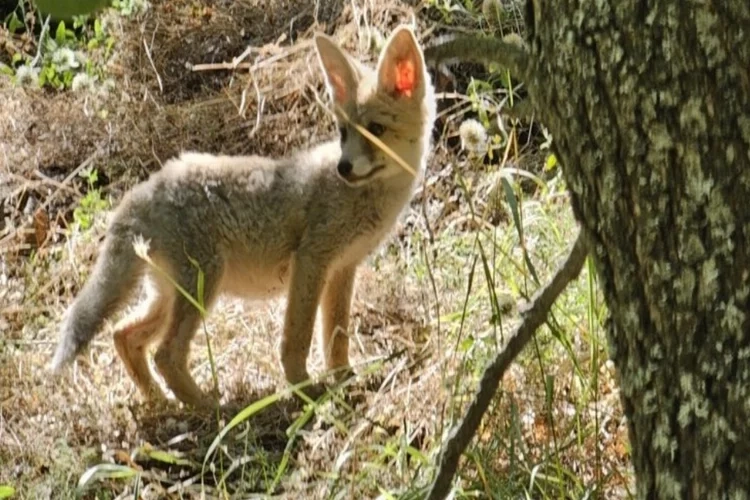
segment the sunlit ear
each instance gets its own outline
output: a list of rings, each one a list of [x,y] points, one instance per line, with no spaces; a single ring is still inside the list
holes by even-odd
[[[425,88],[424,62],[422,52],[412,31],[404,25],[394,31],[382,52],[378,66],[378,86],[379,90],[387,93],[396,98],[420,99],[424,96]]]
[[[355,98],[356,91],[359,79],[359,74],[353,66],[349,59],[339,46],[330,38],[321,34],[315,35],[315,42],[320,64],[326,77],[326,82],[336,104],[343,105]]]

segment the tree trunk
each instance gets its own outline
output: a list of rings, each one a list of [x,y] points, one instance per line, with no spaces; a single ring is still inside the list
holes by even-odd
[[[527,19],[530,66],[529,93],[542,120],[551,130],[572,196],[573,209],[588,239],[611,315],[609,334],[610,354],[617,367],[623,405],[628,419],[638,498],[748,498],[750,491],[750,286],[750,6],[748,0],[693,1],[685,0],[624,1],[528,0]]]

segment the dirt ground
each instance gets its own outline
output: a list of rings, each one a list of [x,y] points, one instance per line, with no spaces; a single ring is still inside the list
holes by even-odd
[[[210,456],[206,455],[218,433],[241,409],[285,389],[277,358],[277,344],[285,307],[284,299],[261,303],[221,300],[196,339],[191,358],[193,374],[205,388],[213,384],[208,338],[225,409],[217,414],[199,414],[176,405],[143,405],[105,333],[97,337],[88,353],[67,373],[54,379],[44,370],[56,342],[59,319],[87,277],[105,229],[108,209],[95,212],[88,231],[74,229],[74,211],[92,188],[115,205],[125,191],[182,150],[281,156],[336,134],[311,42],[314,31],[332,34],[363,61],[373,65],[378,53],[371,47],[398,24],[415,22],[426,44],[442,31],[432,8],[417,1],[363,2],[280,0],[181,0],[153,3],[146,12],[128,19],[112,15],[108,25],[118,42],[106,68],[114,85],[96,94],[27,89],[0,78],[0,389],[0,482],[14,485],[20,498],[69,498],[87,468],[112,463],[124,469],[100,468],[84,498],[247,498],[267,492],[282,498],[371,498],[426,483],[444,433],[472,392],[477,374],[495,343],[477,341],[477,358],[468,361],[456,332],[469,331],[478,338],[494,338],[498,331],[476,301],[477,313],[459,326],[456,314],[467,306],[467,281],[485,282],[474,259],[474,231],[505,232],[508,253],[518,255],[507,209],[498,206],[487,171],[465,173],[479,194],[470,206],[454,176],[467,161],[459,146],[460,114],[472,108],[470,102],[441,99],[433,157],[412,204],[389,241],[361,268],[353,310],[352,356],[359,376],[314,412],[290,396],[266,403],[226,436]],[[526,438],[524,461],[547,458],[555,429],[541,416],[550,396],[534,369],[518,368],[506,380],[503,403],[497,403],[478,442],[489,445],[467,465],[466,484],[487,484],[481,463],[505,474],[515,461],[496,450]],[[586,425],[602,428],[580,435],[580,446],[564,452],[558,461],[581,477],[579,483],[603,485],[605,498],[619,497],[628,483],[626,434],[611,373],[602,357],[597,399],[586,407]],[[563,195],[537,205],[563,214],[540,231],[539,251],[544,255],[543,277],[552,271],[568,246],[574,225]],[[527,128],[516,164],[540,172],[543,161]],[[439,93],[465,88],[471,66],[463,66],[451,77],[432,71]],[[507,332],[518,319],[515,304],[523,294],[508,279],[501,292],[509,296],[508,320],[498,330]],[[572,382],[553,391],[552,399],[562,405],[577,390]],[[569,378],[577,363],[568,359],[547,373]],[[570,434],[579,416],[561,410],[558,424]],[[517,476],[497,481],[513,495]],[[80,175],[91,167],[99,173],[93,184]],[[522,416],[527,415],[521,436],[511,436]],[[321,368],[316,346],[311,356],[313,372]],[[582,320],[571,320],[575,328],[587,335]],[[476,458],[495,449],[498,458]],[[110,477],[128,469],[137,476]],[[472,215],[475,209],[486,215],[482,223]]]

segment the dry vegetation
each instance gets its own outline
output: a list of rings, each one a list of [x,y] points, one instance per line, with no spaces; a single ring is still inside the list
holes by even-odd
[[[283,300],[258,305],[223,300],[210,315],[193,348],[193,371],[201,384],[212,385],[207,339],[212,350],[226,409],[220,414],[195,414],[176,405],[157,409],[142,405],[105,333],[65,377],[51,379],[44,369],[55,343],[57,322],[87,275],[106,224],[107,202],[115,204],[125,190],[181,150],[280,155],[335,134],[310,41],[315,30],[332,34],[354,53],[372,63],[379,39],[399,23],[415,21],[425,44],[450,29],[493,29],[503,34],[520,30],[518,7],[506,1],[501,22],[489,10],[466,10],[461,2],[436,2],[443,7],[408,1],[182,0],[154,3],[146,11],[127,16],[113,10],[101,14],[115,41],[111,54],[91,51],[114,85],[79,91],[30,88],[0,74],[0,433],[0,484],[15,487],[15,498],[69,498],[86,470],[97,472],[83,491],[84,498],[245,498],[266,493],[285,498],[362,498],[419,497],[434,471],[440,444],[473,391],[484,364],[500,347],[522,304],[554,270],[576,233],[559,168],[548,162],[540,127],[503,118],[503,131],[495,125],[497,110],[522,97],[522,87],[513,82],[514,95],[483,67],[468,66],[434,74],[441,97],[433,157],[412,205],[392,239],[363,265],[354,306],[352,353],[360,376],[316,406],[273,395],[285,389],[275,350],[285,305]],[[464,462],[454,497],[536,498],[625,497],[630,483],[626,431],[604,341],[602,304],[588,267],[557,304],[547,325],[511,371]],[[461,122],[488,112],[491,142],[479,154],[458,139]],[[35,54],[35,36],[8,33],[0,31],[0,60],[9,64],[12,53]],[[224,436],[219,447],[206,454],[222,428],[243,408],[258,401],[250,416]],[[494,84],[472,83],[469,73]],[[243,56],[235,70],[223,64]],[[81,176],[91,168],[99,175]]]

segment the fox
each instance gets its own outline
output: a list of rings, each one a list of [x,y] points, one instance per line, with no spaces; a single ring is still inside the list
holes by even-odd
[[[436,110],[434,91],[416,35],[408,25],[398,26],[383,46],[374,69],[350,56],[330,37],[318,33],[313,40],[333,109],[339,137],[284,157],[234,156],[184,152],[125,194],[112,216],[91,274],[60,322],[58,345],[48,368],[57,374],[86,348],[93,338],[145,282],[150,292],[137,308],[113,326],[114,347],[130,378],[146,400],[166,399],[149,368],[147,353],[154,344],[153,363],[168,388],[184,405],[199,407],[218,406],[218,395],[200,389],[188,368],[190,344],[204,316],[181,290],[195,290],[202,279],[202,300],[207,312],[221,294],[263,300],[286,294],[287,300],[278,358],[287,383],[296,384],[311,380],[306,367],[319,308],[322,314],[321,346],[326,370],[351,374],[348,327],[357,266],[383,242],[410,201],[418,178],[425,169]]]

